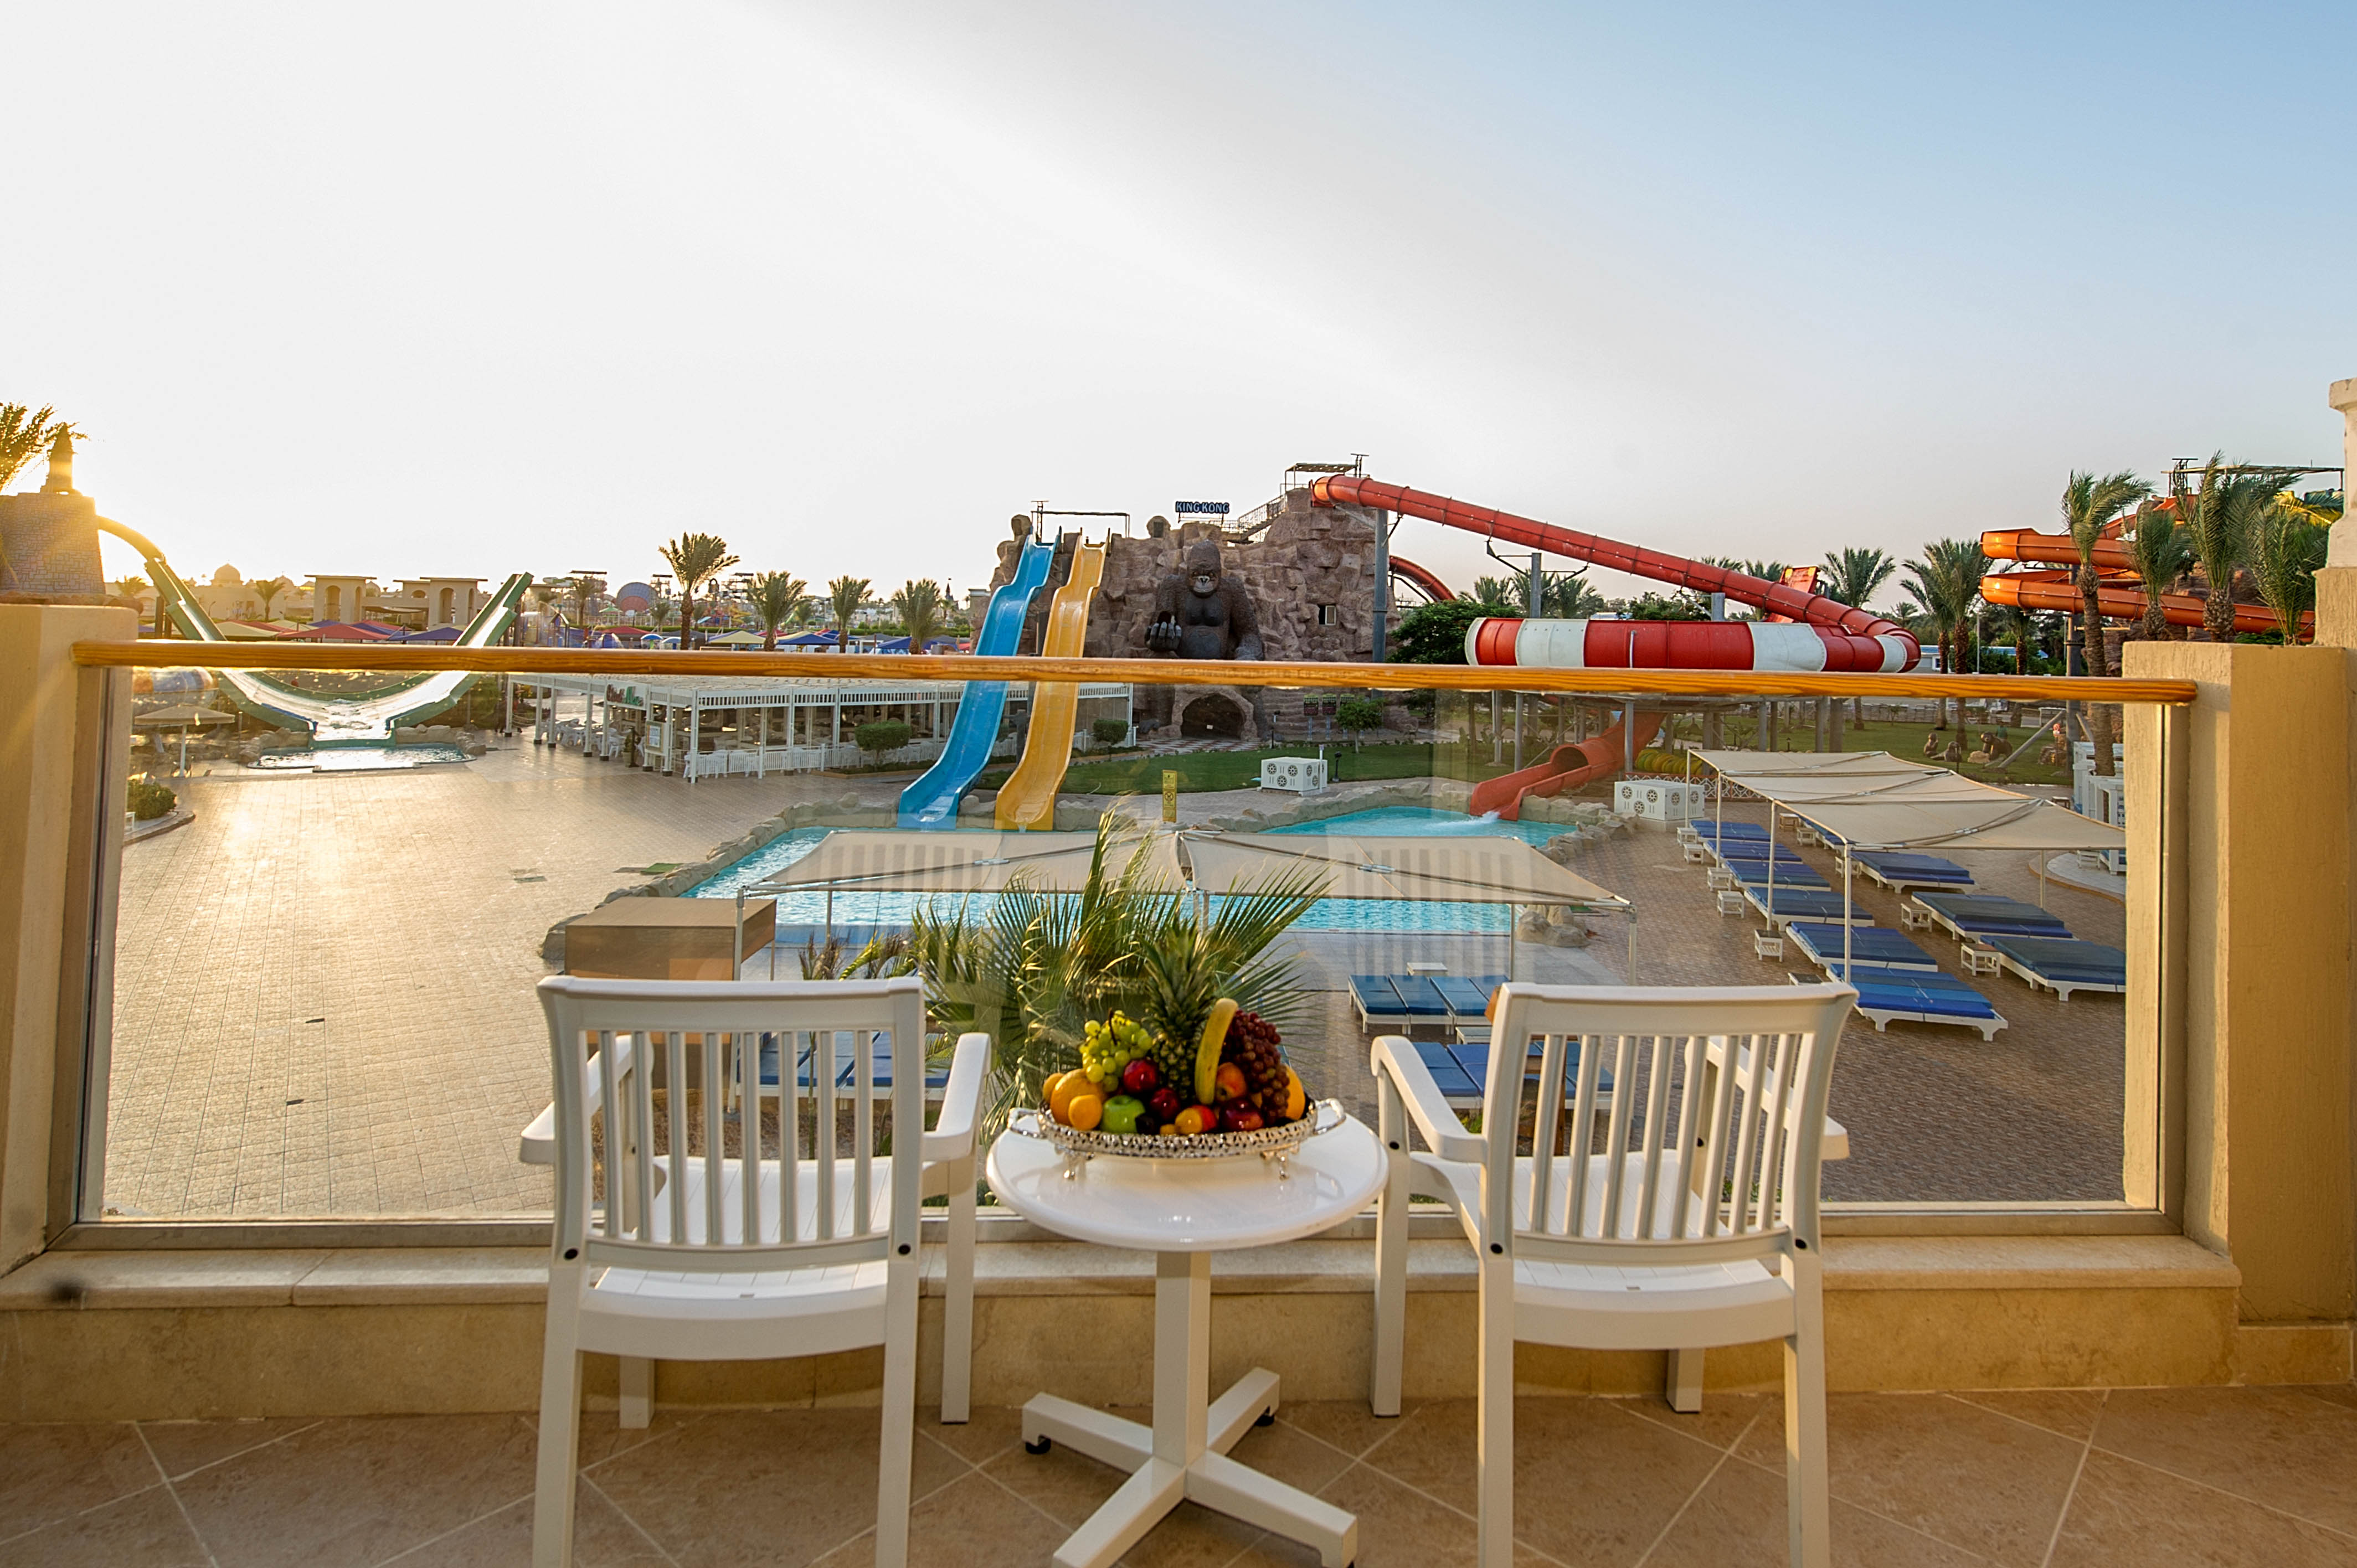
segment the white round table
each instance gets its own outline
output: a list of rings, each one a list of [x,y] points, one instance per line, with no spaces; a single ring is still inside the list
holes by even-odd
[[[1184,1498],[1318,1549],[1323,1568],[1346,1568],[1357,1555],[1355,1517],[1234,1461],[1227,1453],[1255,1423],[1274,1415],[1278,1401],[1278,1375],[1256,1367],[1212,1403],[1208,1397],[1211,1252],[1273,1244],[1317,1233],[1363,1211],[1383,1183],[1386,1165],[1375,1133],[1348,1116],[1338,1127],[1308,1139],[1281,1167],[1254,1155],[1204,1162],[1100,1156],[1074,1165],[1044,1140],[1010,1130],[995,1142],[987,1160],[987,1180],[999,1200],[1042,1226],[1075,1239],[1157,1254],[1154,1422],[1150,1428],[1053,1395],[1037,1395],[1023,1407],[1022,1436],[1035,1453],[1056,1440],[1132,1476],[1055,1553],[1062,1568],[1102,1568],[1114,1563]]]

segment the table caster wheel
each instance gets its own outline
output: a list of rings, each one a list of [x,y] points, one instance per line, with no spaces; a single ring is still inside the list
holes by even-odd
[[[1052,1447],[1052,1439],[1044,1436],[1035,1440],[1026,1439],[1023,1445],[1027,1453],[1035,1455],[1046,1455]]]
[[[1275,1423],[1275,1418],[1274,1410],[1265,1411],[1255,1419],[1254,1425],[1258,1427],[1266,1427],[1271,1426]]]

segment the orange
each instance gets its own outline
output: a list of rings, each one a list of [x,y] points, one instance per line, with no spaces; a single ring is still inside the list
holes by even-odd
[[[1096,1095],[1097,1090],[1082,1071],[1075,1069],[1057,1076],[1051,1082],[1049,1092],[1049,1106],[1052,1115],[1059,1121],[1071,1122],[1071,1101],[1083,1095]]]
[[[1103,1098],[1095,1093],[1092,1092],[1072,1097],[1067,1101],[1065,1120],[1076,1130],[1087,1131],[1095,1129],[1102,1120],[1104,1103]]]

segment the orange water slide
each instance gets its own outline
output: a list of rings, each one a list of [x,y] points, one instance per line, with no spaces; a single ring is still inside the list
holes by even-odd
[[[2084,599],[2070,571],[2036,571],[1984,576],[1980,595],[1989,603],[2041,611],[2083,612]],[[2127,544],[2107,536],[2095,543],[2092,557],[2099,573],[2098,608],[2106,618],[2141,619],[2149,599],[2135,571]],[[1989,531],[1981,535],[1981,551],[1991,559],[2018,561],[2074,569],[2081,564],[2077,547],[2070,536],[2026,530]],[[2196,595],[2165,594],[2160,597],[2164,617],[2171,625],[2195,627],[2205,625],[2206,599]],[[2233,626],[2237,633],[2278,633],[2281,619],[2264,605],[2236,603]],[[2302,628],[2312,628],[2312,615],[2302,615]]]
[[[1495,811],[1502,821],[1517,821],[1525,800],[1555,795],[1594,780],[1609,779],[1620,771],[1631,747],[1624,734],[1628,722],[1625,718],[1593,738],[1557,746],[1541,762],[1475,786],[1468,808],[1476,816]],[[1635,715],[1634,749],[1651,746],[1664,720],[1661,713],[1641,712]]]
[[[1455,598],[1454,593],[1437,575],[1415,563],[1394,553],[1388,556],[1388,565],[1393,575],[1413,583],[1425,591],[1436,603]]]

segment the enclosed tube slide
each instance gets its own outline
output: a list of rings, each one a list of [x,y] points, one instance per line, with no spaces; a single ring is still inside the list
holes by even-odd
[[[1503,821],[1518,821],[1522,806],[1527,799],[1554,795],[1592,781],[1608,779],[1621,769],[1626,756],[1651,744],[1661,729],[1663,714],[1642,711],[1636,715],[1633,745],[1626,734],[1628,720],[1619,721],[1600,735],[1585,741],[1557,746],[1540,763],[1480,783],[1472,790],[1468,809],[1476,816],[1495,812]]]
[[[1436,602],[1454,598],[1454,593],[1434,572],[1394,553],[1387,558],[1392,575],[1414,584]]]
[[[1337,474],[1319,478],[1312,486],[1312,501],[1323,505],[1348,504],[1394,511],[1528,548],[1625,572],[1706,595],[1715,594],[1815,628],[1827,652],[1809,669],[1895,672],[1910,669],[1921,655],[1915,638],[1889,619],[1826,596],[1699,562],[1367,478]],[[1660,657],[1632,665],[1595,660],[1589,667],[1685,668],[1788,668],[1792,666],[1682,662],[1691,639],[1680,639],[1676,646],[1663,644]],[[1627,625],[1706,627],[1736,623],[1618,623]]]
[[[2013,530],[1986,532],[1981,537],[1981,551],[1991,559],[2019,561],[2073,569],[1988,575],[1981,580],[1981,596],[1986,602],[2040,611],[2083,612],[2083,596],[2072,576],[2081,559],[2070,535]],[[2108,618],[2140,619],[2149,600],[2134,570],[2127,544],[2109,536],[2095,542],[2092,561],[2104,579],[2098,585],[2098,608]],[[2205,625],[2206,599],[2195,595],[2166,594],[2161,596],[2162,612],[2169,624],[2191,628]],[[2281,618],[2264,605],[2236,603],[2233,626],[2237,633],[2279,632]],[[2312,628],[2312,615],[2302,615],[2302,628]]]

